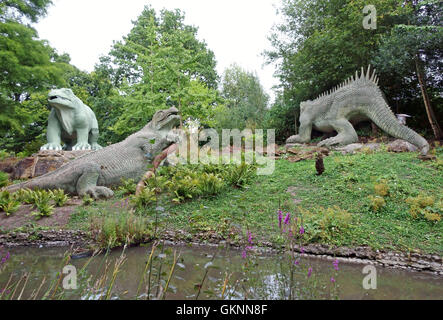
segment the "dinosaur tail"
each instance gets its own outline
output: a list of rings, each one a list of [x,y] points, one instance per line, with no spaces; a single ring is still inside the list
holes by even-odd
[[[50,189],[52,184],[48,183],[46,183],[46,178],[45,180],[43,175],[42,177],[38,177],[31,180],[16,184],[3,188],[3,190],[5,190],[11,193],[17,192],[18,190],[23,189],[32,189],[30,190],[37,189]]]
[[[407,126],[401,124],[395,116],[388,105],[384,99],[380,97],[376,101],[375,103],[366,109],[366,114],[378,127],[392,136],[409,142],[415,146],[419,149],[422,155],[426,155],[429,151],[429,145],[427,141],[421,136]]]

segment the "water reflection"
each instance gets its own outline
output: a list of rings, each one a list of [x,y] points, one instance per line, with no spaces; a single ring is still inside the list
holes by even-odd
[[[146,299],[149,292],[151,298],[160,297],[164,295],[166,299],[195,299],[200,289],[199,299],[299,299],[330,299],[336,297],[342,299],[443,299],[443,277],[399,270],[377,268],[377,279],[378,289],[369,291],[363,289],[363,265],[341,263],[337,274],[331,261],[304,258],[300,266],[294,266],[294,276],[291,278],[290,267],[287,258],[282,255],[262,255],[248,262],[242,258],[241,251],[203,247],[190,247],[186,246],[160,250],[158,249],[141,285],[141,281],[152,248],[144,247],[127,249],[123,263],[108,298],[115,299]],[[47,279],[47,286],[53,281],[57,281],[57,275],[63,267],[63,258],[67,249],[55,248],[51,249],[21,248],[10,250],[11,256],[0,276],[0,288],[4,288],[11,274],[16,281],[25,273],[31,274],[22,297],[27,298],[40,287],[43,278]],[[121,256],[122,250],[114,250],[107,258],[103,255],[93,258],[82,273],[81,270],[89,260],[85,259],[69,261],[79,272],[79,290],[65,291],[64,299],[101,299],[107,296],[107,285],[111,280],[116,260]],[[182,253],[168,284],[168,292],[162,292],[167,284],[173,262],[173,250]],[[108,276],[106,284],[94,291],[105,271]],[[312,277],[307,276],[307,267],[312,267]],[[335,283],[331,283],[330,277],[334,277]],[[208,264],[213,259],[212,265]]]

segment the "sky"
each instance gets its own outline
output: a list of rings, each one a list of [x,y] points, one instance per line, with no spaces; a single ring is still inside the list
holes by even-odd
[[[221,75],[225,69],[235,62],[246,70],[257,73],[263,86],[268,94],[274,98],[271,87],[278,84],[278,80],[273,77],[275,70],[274,66],[264,66],[264,57],[260,54],[265,50],[271,48],[267,38],[273,25],[279,21],[275,8],[280,4],[280,0],[53,0],[53,5],[49,8],[47,16],[42,19],[34,26],[38,32],[41,39],[45,39],[60,53],[69,53],[72,64],[82,70],[90,72],[99,61],[99,56],[108,54],[113,41],[121,40],[132,28],[132,21],[136,20],[142,11],[144,6],[148,4],[158,11],[164,8],[169,9],[179,8],[185,12],[185,23],[199,28],[198,38],[205,41],[215,54],[217,62],[217,71]]]

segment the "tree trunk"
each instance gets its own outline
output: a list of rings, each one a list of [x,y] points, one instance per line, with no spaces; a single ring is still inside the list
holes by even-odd
[[[440,128],[438,123],[434,112],[432,108],[428,94],[424,76],[424,73],[421,66],[421,59],[417,55],[415,60],[417,76],[419,81],[419,82],[424,102],[429,121],[435,137],[439,141],[441,137],[441,128]]]

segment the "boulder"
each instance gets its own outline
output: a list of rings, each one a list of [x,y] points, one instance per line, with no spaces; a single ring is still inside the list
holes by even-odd
[[[1,170],[10,173],[10,178],[14,180],[21,179],[29,179],[34,178],[55,170],[74,159],[94,151],[40,151],[40,152],[24,159],[15,161],[15,164],[8,168],[9,172],[5,170]]]
[[[379,143],[367,143],[369,144],[353,143],[355,144],[350,144],[346,146],[335,148],[336,151],[340,151],[343,155],[349,154],[353,154],[359,151],[361,151],[365,149],[373,151],[376,151],[381,148]]]
[[[406,141],[402,140],[396,140],[388,144],[388,151],[391,152],[395,152],[399,153],[400,152],[417,152],[418,150],[418,148],[410,143]]]

